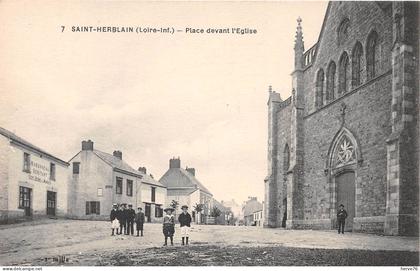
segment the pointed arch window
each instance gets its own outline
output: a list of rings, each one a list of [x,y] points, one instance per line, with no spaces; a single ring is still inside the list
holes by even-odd
[[[340,24],[340,25],[338,28],[337,38],[338,40],[338,45],[340,45],[344,43],[347,40],[349,27],[350,23],[349,19],[345,18]]]
[[[323,106],[324,84],[324,73],[323,69],[320,69],[317,74],[316,83],[316,91],[315,96],[316,94],[315,100],[315,104],[316,108],[319,108]]]
[[[367,79],[369,80],[375,77],[376,73],[377,52],[378,34],[374,31],[372,31],[369,35],[367,41],[366,55],[367,71]]]
[[[357,42],[353,50],[352,57],[352,86],[355,87],[360,85],[361,83],[361,67],[362,69],[361,62],[363,53],[363,49],[361,43]]]
[[[331,101],[334,100],[335,82],[336,65],[333,61],[329,64],[327,74],[326,99],[327,101]]]
[[[339,84],[338,93],[341,94],[347,92],[348,87],[348,78],[349,60],[348,53],[344,52],[341,57],[340,60],[339,65]]]

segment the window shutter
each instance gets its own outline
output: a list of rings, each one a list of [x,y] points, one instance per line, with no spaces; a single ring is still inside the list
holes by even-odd
[[[100,202],[98,202],[100,201],[96,202],[96,214],[99,215],[100,215]]]
[[[89,203],[87,200],[86,205],[86,215],[89,215],[90,213],[90,209],[89,206],[90,208]]]

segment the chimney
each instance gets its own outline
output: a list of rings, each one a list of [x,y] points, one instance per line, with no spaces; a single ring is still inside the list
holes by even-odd
[[[144,174],[147,174],[147,170],[146,167],[140,167],[139,166],[138,171]]]
[[[84,150],[89,151],[87,150],[93,151],[93,143],[94,145],[93,141],[89,140],[88,141],[84,140],[83,142],[82,140],[82,150]]]
[[[170,159],[169,163],[169,167],[172,168],[181,168],[181,162],[179,157],[177,158],[173,157],[175,158]]]
[[[122,159],[122,152],[118,150],[117,150],[113,152],[113,156],[119,158],[121,161]]]
[[[186,167],[186,171],[188,171],[191,175],[195,176],[195,168],[190,168]]]

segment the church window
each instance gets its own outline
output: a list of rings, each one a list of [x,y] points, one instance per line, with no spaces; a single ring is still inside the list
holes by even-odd
[[[341,23],[338,29],[337,37],[338,39],[338,44],[340,45],[344,43],[347,40],[349,28],[350,23],[348,19],[346,17]]]
[[[289,171],[290,161],[290,151],[288,146],[287,143],[284,149],[283,162],[283,173],[287,173],[288,169]]]
[[[366,55],[367,65],[367,79],[369,80],[375,77],[376,73],[377,49],[377,41],[378,37],[377,33],[374,31],[369,34],[367,41]]]
[[[315,100],[315,104],[316,108],[318,108],[322,107],[323,103],[324,82],[324,73],[323,69],[320,69],[317,74],[316,83],[316,91],[315,96],[316,94]]]
[[[349,164],[353,163],[356,159],[355,154],[355,148],[352,142],[347,136],[343,136],[339,143],[337,147],[335,158],[335,167],[340,167]]]
[[[327,84],[326,99],[327,101],[331,101],[334,100],[335,82],[335,77],[336,67],[335,62],[332,61],[329,65],[327,73]]]
[[[339,68],[340,69],[339,74],[339,84],[338,93],[341,94],[346,92],[347,91],[348,79],[348,72],[349,60],[348,56],[346,52],[344,52],[341,57],[340,59]]]
[[[361,61],[363,52],[362,45],[359,43],[361,42],[357,42],[353,50],[352,57],[352,86],[355,87],[361,84]]]

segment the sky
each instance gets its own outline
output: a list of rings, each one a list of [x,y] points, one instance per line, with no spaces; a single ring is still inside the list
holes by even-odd
[[[261,202],[264,197],[264,179],[267,174],[267,101],[269,84],[285,99],[290,95],[294,56],[293,47],[298,16],[302,18],[305,48],[309,48],[317,41],[328,2],[151,2],[129,1],[3,1],[0,6],[0,125],[64,160],[69,161],[81,148],[81,140],[92,139],[95,148],[109,153],[121,149],[125,161],[135,168],[143,166],[158,180],[166,171],[171,157],[181,157],[181,167],[195,167],[197,177],[213,194],[217,200],[232,200],[241,203],[249,196],[257,196]],[[106,33],[72,32],[71,26],[95,26],[172,27],[183,31],[172,34],[152,33]],[[236,27],[256,29],[258,34],[249,35],[227,34],[188,34],[184,31],[188,28],[229,28]]]

